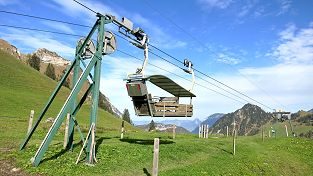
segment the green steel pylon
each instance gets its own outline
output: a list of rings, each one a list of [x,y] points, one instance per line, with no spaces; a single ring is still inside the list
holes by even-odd
[[[51,95],[47,103],[43,109],[37,120],[32,128],[21,145],[20,150],[24,149],[26,145],[48,109],[59,91],[63,84],[70,74],[70,73],[74,68],[73,81],[73,88],[56,118],[41,144],[35,155],[31,160],[34,166],[38,166],[43,157],[45,152],[62,123],[67,113],[71,115],[68,134],[69,134],[68,143],[67,147],[71,148],[73,143],[74,127],[77,123],[75,117],[80,108],[87,97],[90,91],[92,95],[91,111],[90,118],[90,128],[93,123],[95,127],[97,119],[98,104],[99,94],[99,88],[101,68],[101,63],[103,52],[104,31],[105,24],[111,23],[112,19],[106,16],[100,15],[102,14],[97,14],[98,18],[95,24],[81,46],[77,48],[76,52],[75,59],[71,64],[64,75],[52,94]],[[88,64],[86,68],[78,78],[81,59],[81,55],[86,47],[88,41],[91,40],[91,36],[97,31],[97,40],[96,51]],[[93,147],[95,142],[93,138],[88,138],[87,147],[86,149],[87,157],[86,163],[93,164],[95,161],[95,152],[89,152],[91,151],[95,151]],[[79,102],[77,104],[78,95],[83,85],[93,69],[92,83]],[[80,134],[80,139],[85,140],[80,130],[78,130]]]

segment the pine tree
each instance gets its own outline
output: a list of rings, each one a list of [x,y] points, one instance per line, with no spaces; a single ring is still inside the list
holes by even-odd
[[[149,125],[149,131],[155,130],[156,128],[155,129],[155,124],[153,120],[152,119]]]
[[[40,71],[40,58],[36,55],[34,54],[30,56],[29,57],[27,61],[28,66],[29,65],[36,70]]]
[[[70,79],[68,78],[63,82],[62,86],[66,87],[70,89]],[[58,81],[60,81],[66,72],[66,70],[65,68],[62,72],[62,75],[59,76]]]
[[[49,77],[54,80],[56,80],[55,70],[53,65],[50,63],[49,63],[46,69],[45,74]]]
[[[130,117],[130,115],[128,109],[124,109],[122,117],[123,120],[131,124],[132,124]]]

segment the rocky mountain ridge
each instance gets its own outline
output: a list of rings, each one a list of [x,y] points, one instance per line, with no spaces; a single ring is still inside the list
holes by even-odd
[[[65,67],[70,64],[70,61],[65,59],[64,58],[60,56],[55,52],[50,51],[44,48],[40,48],[33,53],[34,54],[36,54],[40,59],[42,63],[50,63],[54,65],[61,66],[65,66]]]
[[[215,122],[213,126],[210,129],[210,133],[213,134],[217,133],[221,133],[225,134],[226,132],[226,126],[230,127],[228,128],[233,128],[234,122],[235,121],[236,128],[238,132],[239,133],[236,134],[245,136],[257,134],[261,128],[261,126],[272,120],[272,114],[266,112],[259,107],[248,103],[248,104],[244,105],[241,109],[239,109],[234,112],[226,114],[221,118]]]

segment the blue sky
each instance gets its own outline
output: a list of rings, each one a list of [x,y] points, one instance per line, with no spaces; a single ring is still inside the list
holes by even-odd
[[[100,1],[92,0],[80,1],[99,12],[112,14],[118,18],[125,17],[133,21],[134,26],[143,28],[149,36],[151,43],[181,60],[188,58],[194,63],[195,68],[223,82],[272,108],[281,109],[294,112],[301,109],[308,110],[313,108],[313,83],[312,79],[313,69],[313,1],[274,0],[270,1],[253,0],[249,1],[219,0],[170,1],[160,0],[135,0],[131,1],[113,0]],[[65,1],[61,0],[40,1],[30,0],[0,0],[0,9],[15,12],[67,21],[91,26],[96,19],[95,15],[70,0]],[[117,52],[109,56],[103,57],[101,84],[101,91],[109,97],[110,101],[122,111],[125,107],[129,109],[133,120],[144,120],[148,118],[135,117],[131,102],[127,94],[123,80],[127,73],[132,73],[141,65],[139,61]],[[80,38],[0,27],[0,37],[8,41],[25,53],[33,52],[38,48],[46,48],[56,52],[68,59],[73,59],[76,41]],[[196,85],[193,92],[198,96],[193,100],[195,109],[194,118],[202,119],[213,113],[220,112],[227,113],[240,108],[243,104]],[[0,24],[28,27],[82,35],[87,35],[89,29],[41,20],[0,13]],[[172,66],[151,54],[148,62],[190,79],[190,77],[176,67]],[[191,86],[189,82],[149,65],[147,69],[147,74],[164,74],[187,88]],[[118,48],[143,59],[143,52],[117,37]],[[239,99],[199,79],[195,82],[237,99]],[[155,95],[167,95],[163,91],[151,86],[151,92]],[[116,27],[111,24],[107,26],[109,30],[117,31]],[[203,78],[217,85],[217,83],[207,78]],[[267,107],[262,107],[265,111],[271,111]],[[175,62],[168,57],[159,53],[165,58]],[[250,100],[245,102],[258,104]]]

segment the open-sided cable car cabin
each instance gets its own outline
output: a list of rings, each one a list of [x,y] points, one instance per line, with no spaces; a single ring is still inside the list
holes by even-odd
[[[191,117],[193,114],[193,106],[191,103],[192,98],[197,96],[192,93],[179,85],[172,80],[165,76],[161,75],[153,75],[148,77],[133,79],[127,79],[126,87],[127,87],[128,94],[132,99],[136,115],[141,116],[164,117]],[[153,84],[173,95],[173,97],[162,97],[154,98],[148,91],[146,83],[148,80]],[[190,104],[179,104],[179,97],[190,97]]]
[[[145,67],[147,66],[149,50],[148,47],[149,38],[142,29],[138,28],[133,30],[133,26],[132,22],[125,18],[123,18],[122,21],[124,28],[120,28],[120,32],[131,39],[129,42],[139,48],[144,50],[144,60],[141,68],[137,68],[137,70],[135,74],[128,75],[126,86],[127,88],[128,94],[132,99],[136,115],[141,116],[164,117],[191,117],[193,114],[193,107],[191,103],[192,97],[196,97],[191,91],[193,87],[194,83],[194,73],[192,67],[192,63],[185,58],[184,65],[189,69],[183,69],[186,73],[192,74],[193,84],[191,90],[189,91],[179,85],[172,80],[164,76],[160,75],[145,76]],[[173,95],[173,97],[160,97],[156,98],[151,95],[148,91],[146,82],[149,81],[162,89]],[[179,104],[179,97],[190,97],[190,104]],[[130,38],[128,34],[131,33],[135,38]]]

